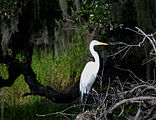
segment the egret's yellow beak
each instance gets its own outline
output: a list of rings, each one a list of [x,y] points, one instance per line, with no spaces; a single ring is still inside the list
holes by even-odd
[[[109,45],[106,43],[100,42],[96,42],[100,45]]]

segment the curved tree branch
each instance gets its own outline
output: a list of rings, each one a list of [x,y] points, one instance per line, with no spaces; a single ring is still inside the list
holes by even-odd
[[[25,68],[24,68],[26,72],[24,73],[25,81],[29,86],[31,93],[27,93],[22,96],[32,95],[36,95],[43,96],[47,98],[56,103],[69,103],[75,100],[79,97],[80,93],[79,92],[79,82],[78,82],[73,86],[64,91],[60,92],[58,92],[51,88],[50,87],[41,85],[36,79],[36,76],[31,67],[29,63],[27,66],[27,62],[24,67],[27,67]]]
[[[8,69],[9,77],[7,80],[3,79],[0,75],[0,88],[5,87],[10,87],[14,82],[19,75],[22,74],[24,75],[25,81],[28,85],[31,92],[30,93],[26,93],[22,96],[35,95],[37,95],[45,97],[56,103],[69,103],[75,100],[79,97],[80,93],[79,92],[79,81],[73,86],[64,91],[60,92],[58,92],[51,88],[50,87],[41,85],[36,79],[36,76],[34,72],[31,67],[31,61],[29,60],[23,60],[23,62],[19,62],[19,61],[15,59],[12,59],[8,60],[4,63],[8,65]]]

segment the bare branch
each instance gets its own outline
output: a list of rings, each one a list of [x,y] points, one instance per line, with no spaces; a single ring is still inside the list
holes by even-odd
[[[152,107],[147,113],[147,115],[143,118],[146,119],[147,119],[151,117],[153,115],[151,115],[154,110],[154,107]]]
[[[152,117],[148,119],[150,120],[152,120],[156,119],[156,114],[155,114],[151,116]]]
[[[135,116],[134,120],[138,120],[141,112],[141,103],[140,103],[137,113]]]
[[[124,51],[125,51],[124,55],[121,57],[124,58],[125,57],[129,50],[133,47],[141,47],[142,43],[143,45],[145,41],[147,38],[150,42],[155,52],[156,55],[156,41],[154,37],[154,36],[156,33],[156,32],[152,34],[145,34],[145,32],[143,32],[140,28],[136,27],[135,27],[138,31],[128,28],[126,28],[124,29],[132,31],[142,36],[144,36],[143,40],[137,44],[132,45],[122,42],[109,43],[109,45],[121,45],[123,46],[118,48],[121,49],[115,53],[111,55],[107,55],[106,57],[111,57],[115,58],[115,56],[119,54]]]
[[[120,68],[116,66],[114,67],[120,70],[129,72],[130,74],[134,76],[134,78],[135,78],[143,83],[147,83],[145,82],[133,73],[130,69],[126,69]]]
[[[136,33],[143,36],[143,34],[138,31],[128,28],[124,28],[126,29]]]
[[[111,55],[107,55],[106,57],[112,57],[112,55],[114,59],[115,57],[115,56],[122,52],[128,48],[128,46],[125,47],[117,52]]]
[[[145,87],[146,88],[142,93],[146,90],[149,89],[147,90],[152,89],[156,91],[156,88],[153,86],[148,85],[146,84],[142,84],[144,85],[139,85],[133,88],[130,92],[131,93],[132,93],[136,90],[140,88]]]
[[[112,113],[113,111],[114,110],[119,106],[126,103],[131,103],[137,101],[145,101],[156,100],[156,97],[150,96],[138,96],[140,97],[136,97],[122,100],[123,101],[118,102],[112,107],[108,110],[108,113]]]
[[[155,52],[156,54],[156,43],[155,45],[153,41],[150,37],[154,36],[152,34],[150,35],[145,34],[140,28],[136,27],[135,26],[136,29],[146,37],[147,37],[147,38],[150,42],[152,45]]]
[[[140,65],[144,65],[156,59],[156,57],[154,57],[145,62]]]
[[[76,116],[77,114],[64,113],[71,109],[78,107],[85,106],[83,105],[88,106],[95,106],[92,104],[79,104],[77,105],[73,105],[59,112],[52,113],[44,114],[36,114],[36,116],[42,117],[46,117],[47,116],[60,114],[63,115],[72,116]]]

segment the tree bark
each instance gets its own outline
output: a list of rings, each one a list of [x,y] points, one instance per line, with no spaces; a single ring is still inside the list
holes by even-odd
[[[69,88],[64,91],[60,92],[55,91],[54,89],[49,87],[50,86],[44,86],[39,83],[36,78],[36,76],[34,72],[31,67],[31,63],[30,60],[25,60],[22,62],[21,62],[16,59],[11,58],[7,58],[4,63],[8,65],[9,78],[6,80],[1,77],[0,78],[0,88],[5,87],[10,87],[14,82],[19,75],[22,74],[24,75],[25,81],[28,85],[30,90],[30,93],[26,93],[22,96],[35,95],[37,95],[45,97],[49,99],[53,102],[58,103],[70,103],[78,98],[80,94],[79,91],[79,81],[73,86]]]

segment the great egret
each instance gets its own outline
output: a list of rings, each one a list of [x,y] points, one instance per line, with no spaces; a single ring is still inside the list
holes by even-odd
[[[92,40],[94,41],[91,41],[89,48],[91,53],[95,60],[95,62],[91,61],[86,64],[81,74],[79,88],[80,86],[81,98],[81,103],[83,103],[83,94],[88,94],[93,84],[94,83],[97,76],[97,74],[99,70],[100,64],[99,57],[98,53],[94,50],[94,46],[99,45],[109,45],[106,43],[100,42],[96,40]]]

